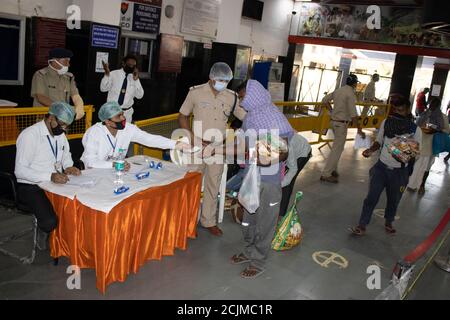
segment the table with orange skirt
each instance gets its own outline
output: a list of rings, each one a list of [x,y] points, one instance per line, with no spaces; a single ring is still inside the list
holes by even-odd
[[[160,260],[163,255],[173,255],[176,248],[184,250],[187,248],[187,238],[196,238],[196,229],[201,192],[201,173],[191,172],[181,179],[167,185],[150,188],[135,194],[119,203],[108,214],[90,208],[82,204],[75,197],[73,200],[50,192],[46,192],[54,208],[59,220],[57,229],[50,236],[50,252],[52,257],[57,258],[66,255],[70,260],[71,264],[83,268],[94,268],[96,272],[96,286],[104,294],[108,285],[116,281],[124,282],[130,272],[137,273],[140,267],[148,260],[156,259]]]

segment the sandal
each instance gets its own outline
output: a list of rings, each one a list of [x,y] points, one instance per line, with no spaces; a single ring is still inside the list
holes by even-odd
[[[420,186],[420,188],[418,190],[418,195],[422,195],[421,196],[425,194],[425,187],[424,186]]]
[[[360,226],[357,226],[349,228],[349,231],[354,235],[358,236],[362,236],[364,235],[366,230],[365,229],[365,228]]]
[[[249,266],[243,270],[240,274],[242,278],[252,279],[256,278],[265,272],[265,269],[261,269],[254,266]]]
[[[233,204],[235,203],[235,199],[228,197],[226,197],[224,203],[224,210],[229,210],[233,208]]]
[[[238,224],[242,224],[243,216],[243,212],[242,208],[239,203],[237,203],[231,207],[231,213],[233,221]]]
[[[242,253],[234,255],[231,258],[231,263],[236,265],[246,263],[252,261]]]
[[[385,225],[385,229],[386,233],[391,234],[389,235],[394,235],[396,233],[396,229],[393,228],[392,225]]]

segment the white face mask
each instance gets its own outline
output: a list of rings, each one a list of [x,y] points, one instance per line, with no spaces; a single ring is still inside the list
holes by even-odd
[[[49,60],[49,62],[53,61],[57,63],[61,68],[62,69],[54,69],[56,68],[52,67],[50,63],[49,64],[50,67],[54,70],[60,75],[63,75],[67,73],[69,68],[68,67],[63,65],[56,60]]]
[[[214,86],[213,86],[215,90],[219,91],[220,92],[226,89],[228,83],[219,81],[216,80]]]

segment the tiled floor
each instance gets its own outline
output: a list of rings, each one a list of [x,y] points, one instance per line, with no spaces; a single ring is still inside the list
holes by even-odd
[[[270,252],[267,271],[257,279],[249,280],[240,278],[239,273],[243,267],[231,265],[228,261],[231,255],[240,251],[243,245],[240,227],[232,222],[231,218],[227,213],[222,226],[225,235],[221,238],[212,237],[199,227],[198,239],[190,240],[187,251],[176,251],[175,256],[165,257],[160,261],[149,261],[135,274],[130,275],[124,283],[114,283],[109,286],[105,295],[100,294],[95,285],[95,270],[81,270],[81,290],[69,290],[66,285],[68,260],[63,258],[57,267],[53,266],[47,252],[39,252],[35,264],[27,266],[0,254],[0,299],[233,299],[374,299],[382,290],[368,290],[366,283],[369,276],[366,272],[368,265],[378,264],[381,268],[381,289],[388,285],[391,270],[396,262],[419,244],[434,229],[449,206],[450,200],[450,167],[443,164],[443,158],[437,159],[429,178],[426,195],[420,198],[417,194],[405,193],[399,209],[400,219],[395,223],[399,233],[392,238],[384,233],[382,218],[374,216],[366,237],[357,239],[349,235],[347,228],[358,221],[361,207],[367,191],[368,171],[375,159],[368,160],[352,149],[352,143],[348,143],[340,164],[340,184],[332,185],[318,182],[329,148],[322,148],[323,154],[314,147],[313,157],[298,179],[296,189],[304,192],[304,198],[300,204],[300,216],[305,232],[302,243],[294,249],[286,252]],[[431,264],[408,297],[411,299],[450,299],[450,275]],[[317,251],[330,251],[338,253],[348,261],[348,267],[342,270],[334,264],[325,269],[313,261],[312,254]],[[16,240],[13,246],[24,246],[30,239]],[[430,253],[415,266],[417,271],[421,268]],[[450,244],[448,239],[441,252],[446,253]],[[383,208],[384,198],[377,207]]]

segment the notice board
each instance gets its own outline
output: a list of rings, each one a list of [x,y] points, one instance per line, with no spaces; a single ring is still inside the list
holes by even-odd
[[[126,30],[130,31],[154,34],[158,34],[160,25],[161,13],[161,0],[157,1],[146,1],[143,0],[139,1],[123,1],[121,4],[121,24],[122,30]]]
[[[216,38],[217,34],[220,6],[221,0],[185,0],[184,2],[182,18],[181,31],[183,33],[193,34],[214,39]]]

